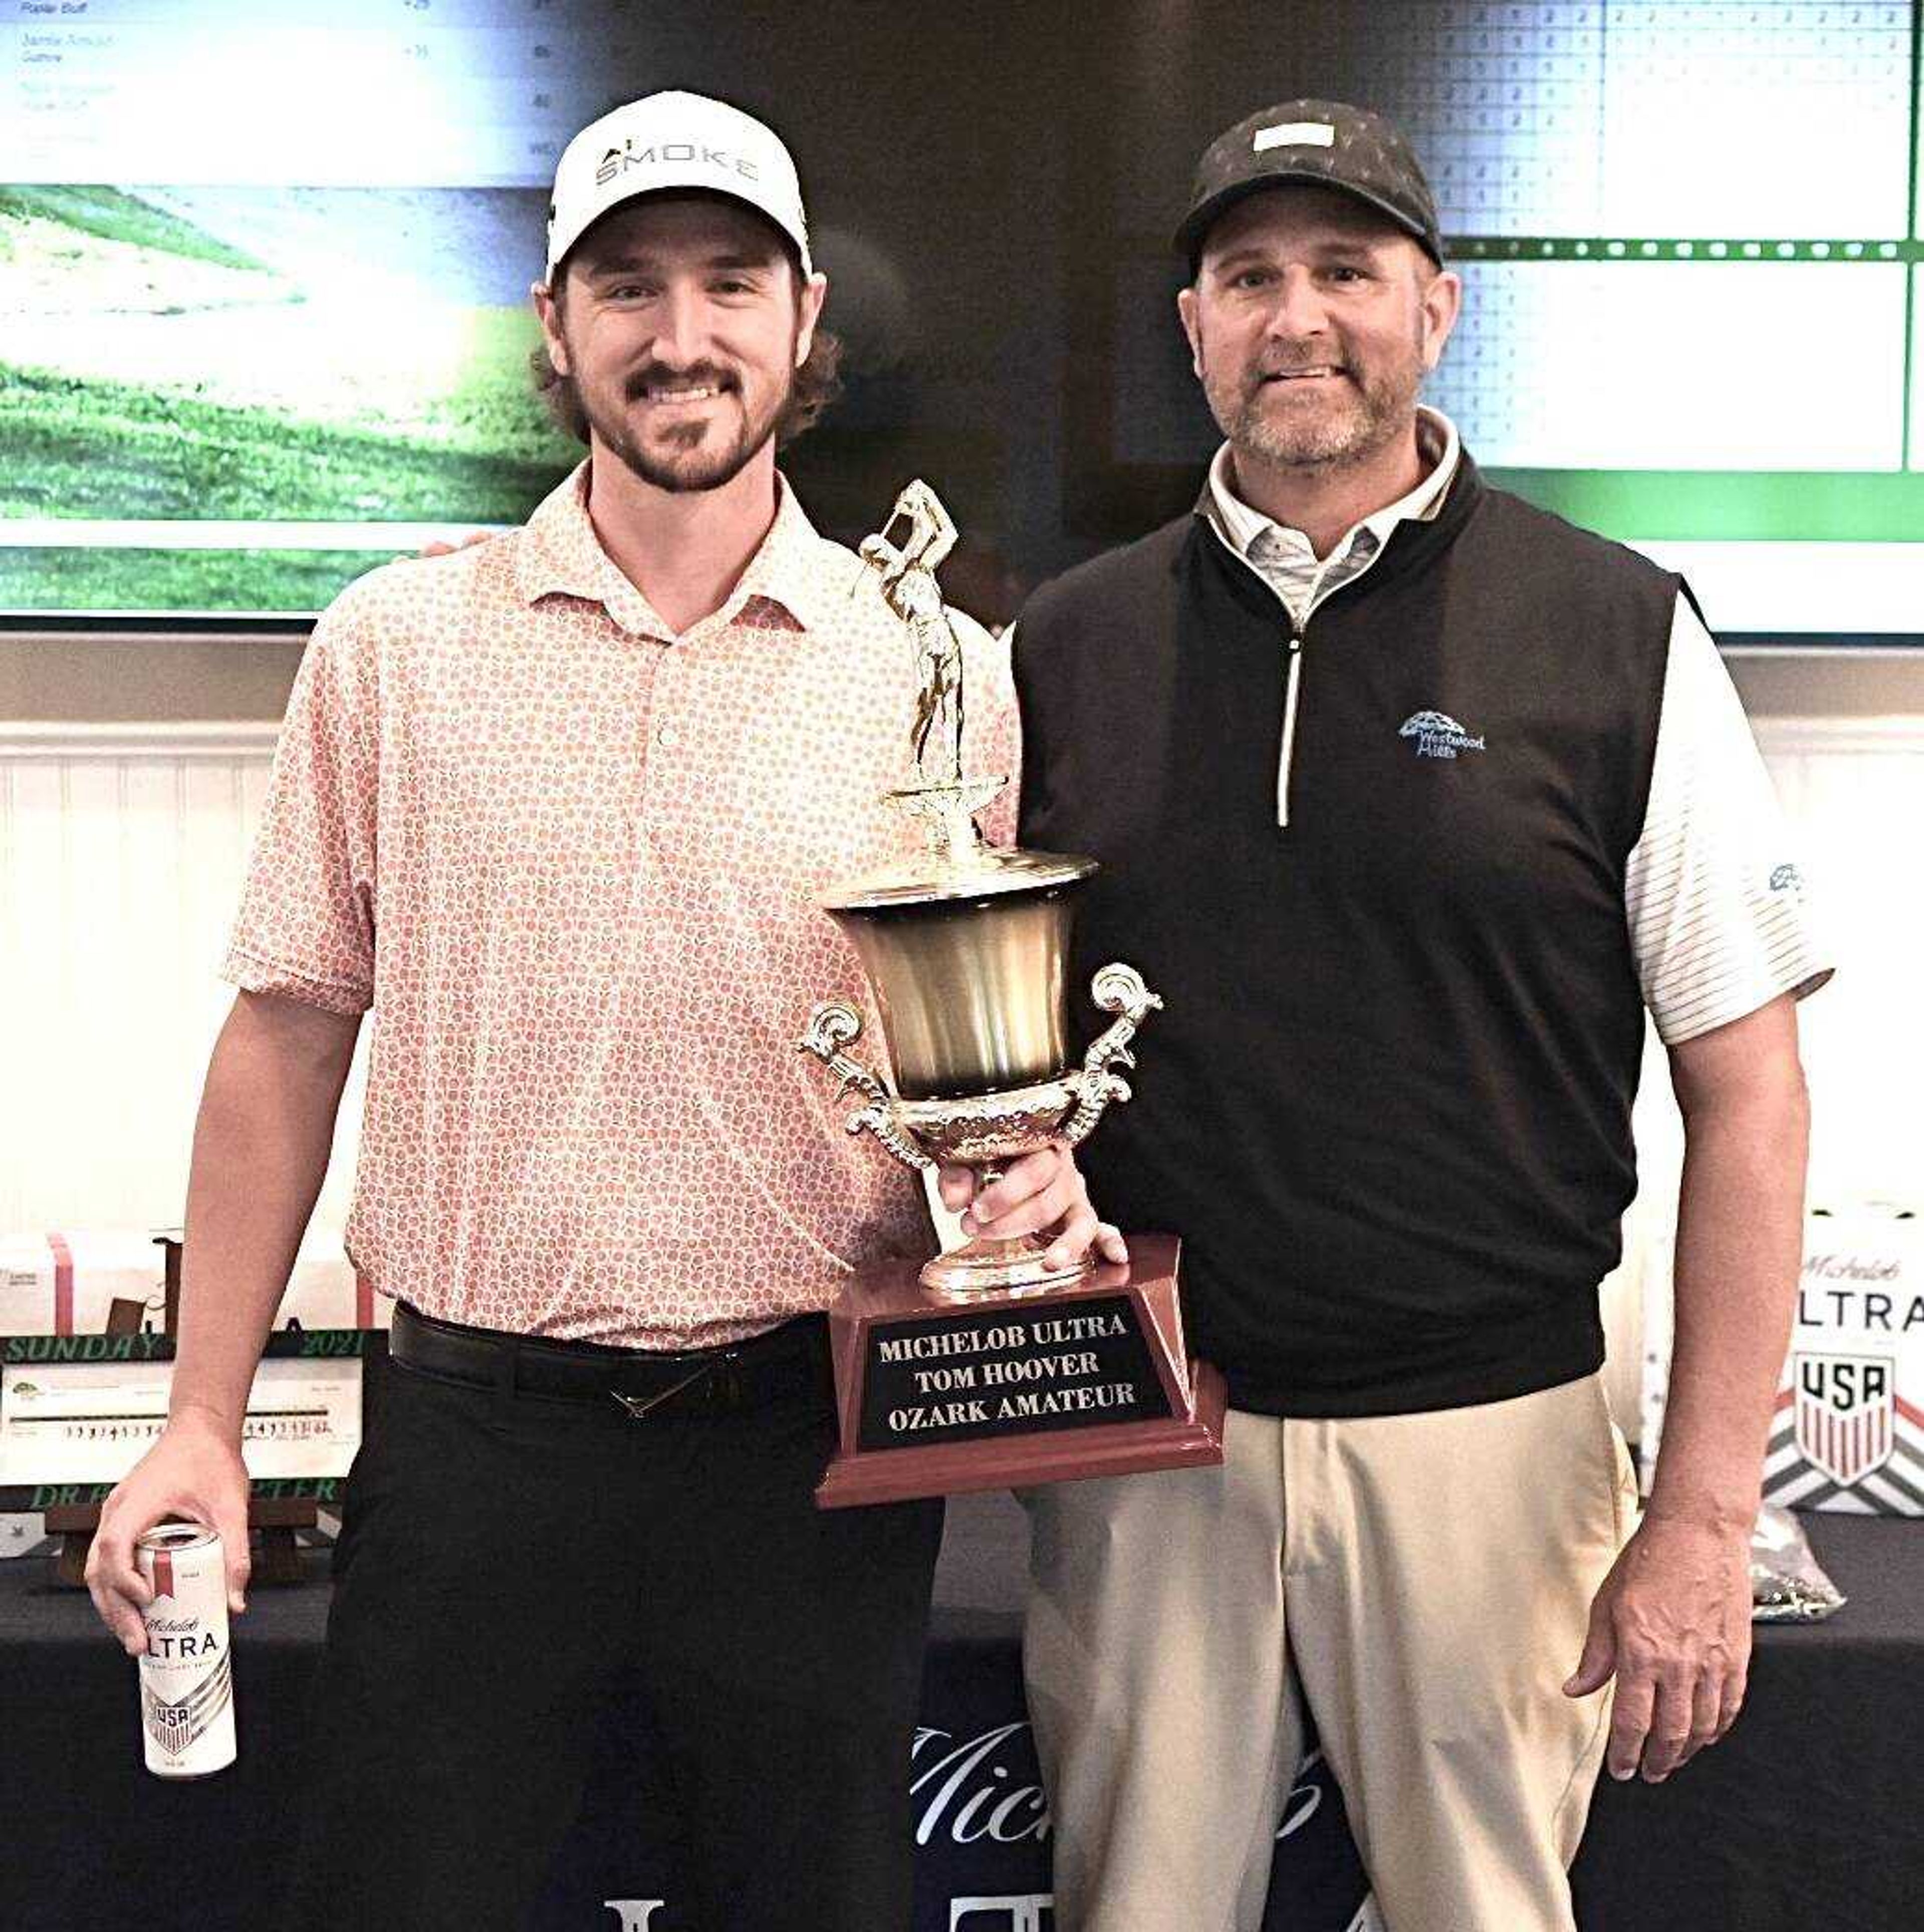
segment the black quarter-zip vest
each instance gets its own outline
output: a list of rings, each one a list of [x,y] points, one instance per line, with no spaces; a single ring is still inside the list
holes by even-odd
[[[1316,608],[1299,640],[1276,595],[1197,517],[1186,518],[1046,586],[1020,617],[1015,652],[1024,741],[1021,842],[1099,860],[1077,917],[1071,998],[1110,958],[1136,965],[1166,1004],[1143,1028],[1131,1104],[1110,1112],[1080,1155],[1105,1216],[1182,1235],[1185,1305],[1198,1350],[1224,1366],[1237,1406],[1311,1417],[1401,1412],[1508,1399],[1584,1375],[1602,1360],[1596,1288],[1620,1254],[1618,1222],[1635,1188],[1630,1119],[1644,1040],[1643,1007],[1625,921],[1624,872],[1647,804],[1677,578],[1483,484],[1466,454],[1437,519],[1398,524],[1375,564]],[[1301,662],[1287,826],[1278,824],[1277,778],[1291,643]]]

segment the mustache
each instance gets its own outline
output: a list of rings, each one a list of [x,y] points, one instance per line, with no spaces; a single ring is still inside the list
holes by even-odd
[[[639,400],[651,387],[665,385],[691,385],[711,386],[718,390],[732,389],[737,386],[732,374],[712,363],[703,362],[679,370],[655,361],[631,373],[625,385],[628,400]]]

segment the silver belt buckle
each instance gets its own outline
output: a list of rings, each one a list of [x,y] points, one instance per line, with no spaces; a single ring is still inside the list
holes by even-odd
[[[723,1358],[719,1357],[703,1364],[688,1376],[664,1390],[647,1397],[632,1397],[618,1390],[609,1390],[612,1398],[623,1407],[631,1420],[643,1420],[657,1408],[711,1372]]]

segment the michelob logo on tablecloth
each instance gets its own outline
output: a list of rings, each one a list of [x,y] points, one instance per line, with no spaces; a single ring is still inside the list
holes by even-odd
[[[951,1899],[948,1932],[1050,1932],[1054,1924],[1053,1893],[1033,1892],[1016,1894],[967,1896]]]
[[[934,1667],[926,1694],[946,1722],[928,1710],[912,1741],[910,1784],[918,1876],[915,1932],[1058,1932],[1050,1873],[1052,1826],[1011,1650],[986,1672],[952,1660]],[[1264,1932],[1385,1932],[1346,1826],[1344,1808],[1320,1749],[1310,1750],[1299,1767],[1275,1826],[1275,1876]],[[684,1932],[688,1906],[666,1888],[637,1877],[622,1892],[604,1884],[577,1895],[593,1906],[570,1925],[595,1924],[606,1932]]]

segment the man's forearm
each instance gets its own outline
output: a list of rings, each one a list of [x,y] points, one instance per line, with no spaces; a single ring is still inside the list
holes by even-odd
[[[187,1208],[178,1343],[170,1408],[174,1418],[195,1412],[238,1442],[253,1374],[328,1166],[334,1118],[352,1050],[354,1024],[333,1016],[292,1012],[287,1002],[241,996],[215,1047],[196,1126]]]
[[[1800,1264],[1809,1105],[1794,1058],[1751,1087],[1683,1099],[1686,1130],[1675,1257],[1675,1336],[1663,1437],[1651,1501],[1652,1513],[1748,1531],[1758,1508],[1764,1450],[1786,1348]]]

